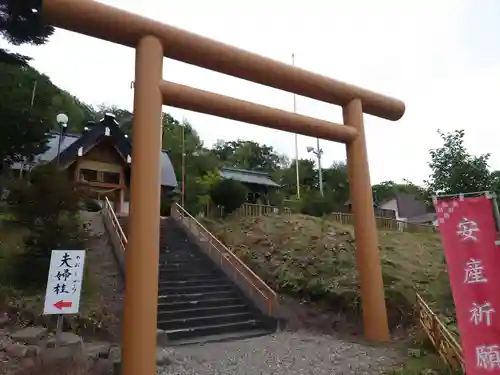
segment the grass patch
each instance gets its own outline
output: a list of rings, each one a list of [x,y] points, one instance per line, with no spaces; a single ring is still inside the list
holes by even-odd
[[[18,227],[9,225],[2,224],[0,227],[0,305],[6,304],[12,289],[11,281],[9,277],[11,260],[13,255],[20,253],[23,249],[23,240],[26,233]]]
[[[333,221],[326,217],[320,218],[303,215],[294,215],[286,216],[272,215],[263,217],[230,217],[223,220],[203,220],[204,224],[227,245],[260,276],[276,290],[282,293],[315,301],[324,301],[347,314],[359,313],[360,296],[356,268],[355,243],[353,228]],[[413,308],[415,301],[414,288],[428,301],[432,302],[433,307],[445,315],[452,316],[453,306],[439,235],[424,233],[409,233],[394,231],[379,231],[379,239],[383,276],[390,317],[391,325],[395,326],[413,319]]]
[[[0,226],[0,311],[4,310],[17,315],[22,321],[45,325],[50,327],[54,325],[55,321],[49,316],[42,316],[46,284],[42,285],[36,289],[22,290],[15,286],[11,279],[13,265],[16,257],[24,251],[24,240],[28,232],[18,225],[13,222]],[[67,328],[71,328],[76,331],[82,330],[93,331],[100,329],[101,325],[100,301],[97,296],[97,289],[100,287],[93,281],[88,262],[86,262],[83,281],[81,301],[83,307],[80,316],[72,317],[68,324]]]
[[[393,370],[390,374],[393,375],[463,375],[463,372],[459,370],[455,371],[451,370],[445,363],[436,353],[432,345],[428,340],[424,333],[419,331],[415,331],[409,334],[411,339],[405,353],[401,353],[406,356],[406,360],[400,367]]]
[[[14,218],[11,214],[3,212],[0,212],[0,222],[9,222],[14,220]]]
[[[449,369],[437,355],[430,353],[417,357],[409,357],[408,359],[402,367],[393,371],[391,375],[458,375],[462,372],[456,372]]]

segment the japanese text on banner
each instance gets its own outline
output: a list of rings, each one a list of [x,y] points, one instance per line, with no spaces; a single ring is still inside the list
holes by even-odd
[[[500,295],[497,291],[500,281],[500,274],[496,265],[500,264],[500,251],[495,243],[497,239],[496,224],[494,219],[492,201],[486,196],[475,197],[446,199],[437,201],[435,206],[438,217],[439,230],[441,234],[456,311],[457,319],[466,365],[466,371],[467,375],[490,374],[500,374],[500,316],[496,314],[500,309]]]

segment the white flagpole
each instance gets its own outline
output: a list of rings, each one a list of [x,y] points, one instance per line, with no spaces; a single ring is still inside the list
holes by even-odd
[[[300,187],[299,166],[298,145],[298,136],[296,132],[294,136],[295,146],[295,151],[296,183],[296,191],[297,199],[300,199]],[[293,112],[296,113],[296,94],[293,94]],[[292,65],[295,66],[295,55],[296,54],[292,53]]]

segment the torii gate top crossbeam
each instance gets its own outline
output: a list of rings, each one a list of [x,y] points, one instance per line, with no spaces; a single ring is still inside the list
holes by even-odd
[[[392,98],[283,63],[177,28],[116,8],[90,0],[43,0],[42,16],[47,23],[72,31],[135,48],[142,37],[149,35],[155,36],[163,43],[164,56],[173,59],[272,87],[344,107],[353,99],[362,99],[364,113],[395,121],[401,119],[406,107],[402,101]]]

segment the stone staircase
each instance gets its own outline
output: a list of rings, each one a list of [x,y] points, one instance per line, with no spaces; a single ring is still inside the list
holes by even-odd
[[[158,310],[158,328],[164,332],[167,336],[169,344],[186,344],[213,341],[219,341],[237,339],[264,335],[276,331],[277,325],[276,320],[266,316],[259,310],[253,304],[208,256],[202,253],[198,245],[190,240],[184,229],[179,227],[172,217],[161,220],[160,235],[159,283]],[[127,234],[127,217],[120,217],[120,223]]]

